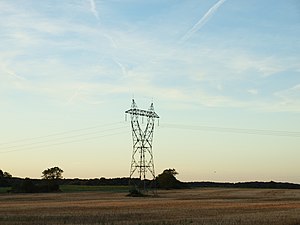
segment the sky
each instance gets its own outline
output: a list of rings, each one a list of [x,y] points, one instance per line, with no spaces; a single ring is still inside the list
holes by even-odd
[[[144,0],[44,0],[0,0],[0,114],[1,128],[0,151],[0,169],[10,172],[14,176],[40,178],[43,170],[57,165],[64,170],[63,177],[70,178],[128,177],[129,173],[132,148],[130,118],[125,118],[124,112],[130,109],[133,97],[140,109],[148,109],[152,101],[160,120],[156,121],[153,144],[153,150],[156,175],[168,168],[174,168],[179,172],[178,179],[184,181],[219,181],[223,182],[264,181],[300,182],[300,18],[300,2],[296,0],[185,0]]]

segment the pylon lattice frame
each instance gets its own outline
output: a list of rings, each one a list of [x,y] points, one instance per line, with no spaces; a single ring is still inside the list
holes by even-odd
[[[129,185],[134,185],[137,190],[147,192],[149,188],[155,189],[155,175],[154,162],[152,150],[153,135],[154,129],[155,120],[160,117],[155,113],[153,103],[151,103],[149,110],[144,110],[138,109],[134,99],[132,101],[131,109],[124,112],[131,115],[131,123],[133,143],[133,149],[131,161],[130,172],[130,181]],[[147,117],[147,123],[144,130],[140,127],[140,117]],[[150,177],[147,177],[147,172],[150,172]]]

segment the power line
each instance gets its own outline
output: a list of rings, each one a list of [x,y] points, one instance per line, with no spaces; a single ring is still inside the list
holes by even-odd
[[[80,142],[91,140],[108,136],[112,136],[125,133],[125,131],[112,133],[110,132],[120,130],[127,129],[127,126],[114,126],[125,122],[116,122],[114,123],[110,123],[66,131],[53,133],[52,134],[34,137],[15,140],[15,141],[0,143],[0,150],[3,149],[0,154],[5,153],[21,151],[60,145],[64,144]],[[161,128],[190,130],[210,132],[235,133],[239,134],[262,135],[275,136],[296,137],[300,137],[300,132],[294,131],[273,130],[251,129],[244,128],[222,127],[212,126],[194,125],[180,124],[168,123],[164,123],[160,125]],[[103,129],[99,130],[100,128],[104,128],[108,127],[107,129]],[[81,138],[85,136],[91,136],[86,138]],[[14,144],[19,143],[21,144]]]
[[[125,132],[111,133],[113,131],[121,130],[127,128],[127,126],[115,126],[125,122],[116,122],[114,123],[110,123],[93,126],[83,128],[53,133],[52,134],[34,137],[15,140],[10,142],[0,143],[0,150],[2,149],[4,151],[0,151],[0,153],[6,153],[26,150],[46,147],[53,146],[70,143],[79,142],[90,140],[103,137],[115,135],[124,133]],[[81,138],[85,136],[91,136],[87,138]],[[104,135],[98,135],[102,133]],[[14,144],[18,142],[20,144]],[[107,128],[108,129],[102,129]]]
[[[79,129],[70,130],[66,131],[58,132],[46,135],[34,137],[20,139],[8,142],[6,142],[0,143],[0,146],[7,145],[14,143],[27,142],[32,140],[41,139],[52,137],[59,136],[64,134],[73,133],[79,132],[87,130],[96,129],[119,124],[123,123],[125,122],[115,122],[113,123],[101,124],[93,126],[83,128]]]
[[[163,128],[183,129],[188,130],[197,130],[211,132],[235,133],[242,134],[262,135],[277,136],[296,137],[300,137],[300,132],[294,131],[288,131],[272,130],[252,129],[241,128],[223,127],[210,126],[192,125],[177,124],[165,123],[159,125]]]
[[[37,145],[46,143],[53,142],[64,139],[69,139],[76,138],[84,136],[96,134],[103,133],[108,131],[112,131],[117,130],[124,129],[127,127],[123,126],[121,127],[119,127],[107,129],[99,131],[86,133],[73,135],[69,136],[65,136],[52,139],[44,140],[36,142],[22,144],[9,146],[5,147],[3,147],[1,148],[10,149],[28,147]]]
[[[83,139],[76,140],[72,140],[68,141],[55,143],[51,144],[44,145],[40,145],[32,147],[21,147],[17,149],[13,150],[5,151],[0,152],[0,154],[15,152],[30,150],[32,150],[38,148],[46,148],[48,147],[60,145],[74,143],[78,142],[82,142],[87,141],[104,137],[117,135],[121,134],[128,133],[128,131],[122,131],[124,132],[119,132],[110,134],[106,134],[104,135],[91,137]],[[44,151],[42,150],[41,150],[39,151]]]

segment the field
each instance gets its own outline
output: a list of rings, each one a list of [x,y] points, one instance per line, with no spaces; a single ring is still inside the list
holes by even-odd
[[[256,224],[263,225],[300,225],[300,190],[243,189],[214,189],[198,189],[163,191],[158,191],[159,197],[153,197],[140,198],[126,197],[124,190],[117,191],[99,190],[91,190],[83,192],[75,192],[48,194],[0,194],[0,225],[11,225],[15,224],[30,225],[92,224],[121,225],[153,224],[170,225],[188,224],[219,225],[252,225]]]

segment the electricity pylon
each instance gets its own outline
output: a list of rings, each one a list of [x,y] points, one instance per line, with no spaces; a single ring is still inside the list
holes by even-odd
[[[131,123],[133,143],[133,149],[131,161],[129,185],[140,192],[148,192],[149,189],[156,190],[155,180],[154,159],[153,161],[152,145],[154,128],[155,120],[160,117],[155,113],[153,103],[151,103],[149,110],[144,110],[138,109],[134,99],[132,101],[131,109],[124,112],[131,115]],[[140,123],[140,119],[144,119],[146,116],[147,122],[144,129],[141,128]]]

